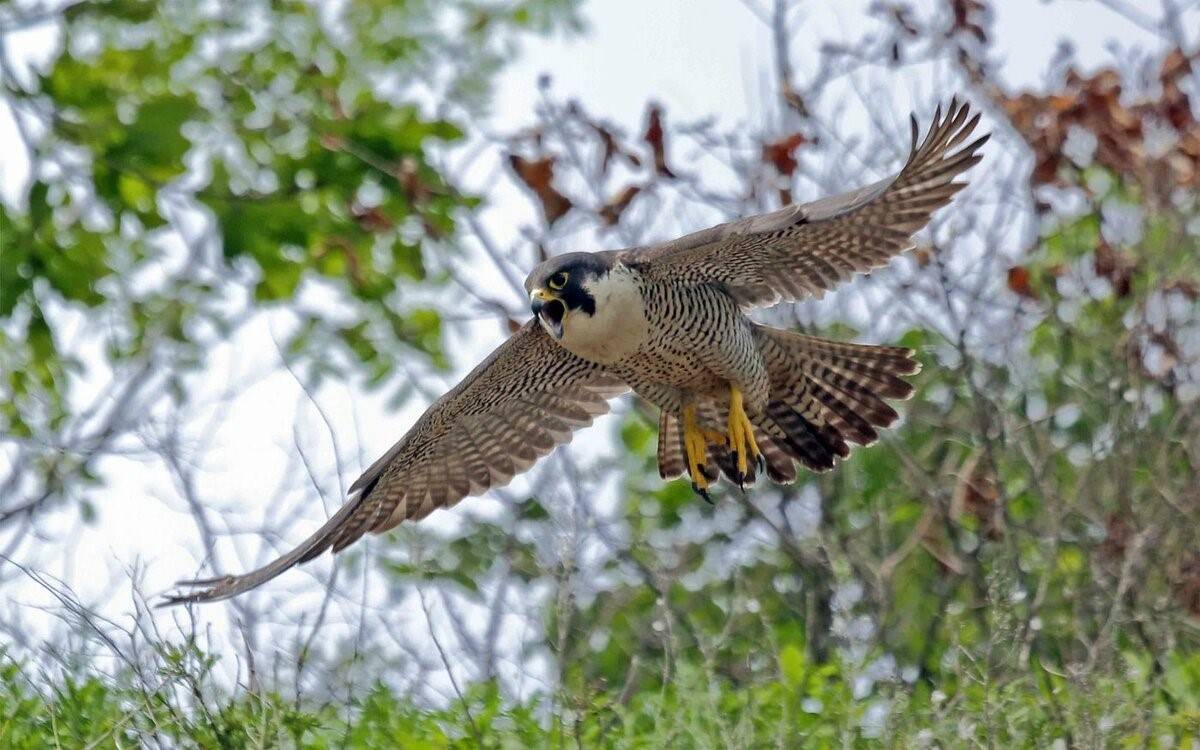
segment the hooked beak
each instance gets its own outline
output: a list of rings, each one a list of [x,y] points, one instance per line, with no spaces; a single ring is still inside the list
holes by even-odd
[[[563,333],[563,322],[566,312],[565,304],[559,299],[544,289],[539,288],[530,293],[531,310],[539,319],[548,332],[557,340],[561,340]]]

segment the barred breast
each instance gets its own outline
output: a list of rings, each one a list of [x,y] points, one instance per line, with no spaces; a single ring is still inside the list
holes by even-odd
[[[728,398],[729,384],[734,382],[746,392],[747,400],[751,405],[765,402],[769,383],[766,368],[753,336],[752,325],[732,298],[717,286],[649,281],[633,270],[633,277],[639,288],[643,312],[653,333],[635,353],[614,363],[614,368],[633,388],[665,408],[676,408],[679,398],[702,397]],[[679,392],[670,396],[663,395],[672,388]]]

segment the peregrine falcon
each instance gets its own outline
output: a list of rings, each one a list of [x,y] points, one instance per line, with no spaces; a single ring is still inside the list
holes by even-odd
[[[703,497],[720,475],[741,487],[763,474],[779,484],[796,480],[798,463],[813,471],[829,470],[850,452],[849,443],[868,444],[899,416],[883,398],[904,399],[913,391],[903,377],[919,370],[911,349],[848,344],[759,325],[745,315],[750,308],[817,297],[855,274],[878,268],[909,247],[912,236],[967,183],[954,179],[979,161],[986,135],[966,143],[980,118],[954,99],[944,115],[940,106],[923,141],[912,117],[912,146],[907,161],[896,175],[857,190],[725,224],[652,246],[556,256],[535,267],[525,282],[533,317],[419,418],[410,430],[350,487],[348,500],[326,523],[291,552],[248,574],[180,582],[200,589],[169,598],[167,604],[221,600],[249,590],[331,549],[335,554],[370,531],[377,534],[506,483],[607,410],[608,400],[630,389],[660,409],[658,467],[664,480],[686,474]]]

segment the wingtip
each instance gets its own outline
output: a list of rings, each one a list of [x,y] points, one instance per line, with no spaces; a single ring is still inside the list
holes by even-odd
[[[175,581],[173,585],[176,587],[191,587],[212,586],[221,583],[230,581],[234,576],[227,574],[208,578],[184,579]]]
[[[185,604],[194,603],[191,596],[185,595],[179,595],[163,594],[160,601],[153,605],[153,609],[165,609]]]
[[[224,575],[207,578],[178,580],[172,585],[176,588],[187,589],[200,589],[184,593],[163,594],[160,602],[155,605],[155,610],[174,606],[215,601],[228,597],[218,595],[222,587],[231,588],[237,577],[230,575]]]
[[[201,603],[207,600],[202,595],[206,592],[197,592],[190,594],[165,594],[161,595],[161,600],[154,605],[154,609],[165,609],[177,606]]]

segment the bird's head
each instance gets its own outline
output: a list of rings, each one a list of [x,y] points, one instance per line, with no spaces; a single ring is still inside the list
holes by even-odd
[[[583,314],[594,316],[596,311],[596,300],[589,288],[592,282],[609,272],[612,262],[603,254],[578,252],[566,254],[551,258],[535,267],[526,279],[525,288],[530,298],[531,310],[545,329],[557,340],[562,339],[565,322],[569,316]]]

